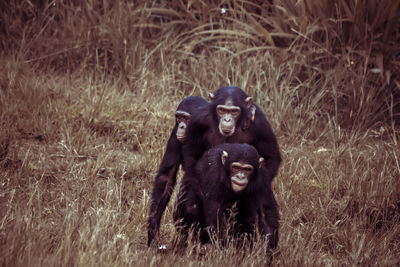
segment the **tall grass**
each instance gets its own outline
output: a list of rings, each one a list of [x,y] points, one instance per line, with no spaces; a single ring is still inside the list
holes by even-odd
[[[120,1],[15,1],[1,2],[0,44],[2,49],[0,56],[0,230],[1,264],[6,266],[69,265],[144,265],[149,266],[192,265],[264,265],[266,256],[257,252],[261,245],[257,242],[254,250],[240,249],[233,246],[209,248],[205,256],[198,256],[193,242],[187,248],[171,249],[176,233],[172,221],[173,199],[165,211],[160,232],[160,243],[167,243],[168,251],[163,254],[146,247],[146,224],[153,181],[174,121],[172,114],[182,98],[189,95],[205,96],[219,87],[229,84],[241,87],[263,108],[279,140],[284,160],[273,186],[280,207],[281,223],[279,248],[273,256],[272,265],[398,265],[400,256],[400,219],[399,82],[399,1],[272,1],[202,1]]]

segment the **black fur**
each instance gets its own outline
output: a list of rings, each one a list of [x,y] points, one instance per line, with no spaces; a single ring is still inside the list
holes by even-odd
[[[187,139],[183,145],[184,166],[187,172],[192,172],[192,168],[201,157],[206,150],[223,143],[246,143],[255,147],[260,155],[264,158],[264,167],[261,174],[263,179],[265,192],[264,197],[259,199],[258,208],[259,222],[259,227],[264,239],[268,240],[267,247],[268,250],[275,248],[278,242],[279,214],[274,196],[271,187],[272,182],[277,173],[282,160],[277,140],[266,117],[261,109],[255,104],[251,107],[255,109],[255,116],[254,121],[249,121],[251,117],[250,110],[246,102],[247,95],[244,91],[237,87],[228,86],[218,89],[214,94],[214,98],[208,107],[194,116],[187,130]],[[234,106],[239,106],[241,110],[241,114],[237,122],[235,133],[227,137],[220,134],[218,128],[218,118],[216,114],[216,106],[220,104],[225,104],[227,99],[232,100]]]
[[[148,246],[149,246],[159,230],[160,223],[162,215],[168,203],[176,182],[176,177],[179,167],[183,160],[182,153],[182,143],[177,138],[176,133],[178,124],[176,123],[172,131],[166,147],[166,151],[164,155],[154,182],[152,194],[151,203],[148,221]],[[181,101],[177,109],[178,110],[187,112],[193,116],[202,112],[208,106],[208,102],[203,99],[203,98],[195,96],[190,96]]]
[[[246,144],[222,144],[207,150],[197,163],[193,172],[186,172],[182,180],[177,203],[174,215],[176,226],[182,233],[187,234],[188,228],[194,226],[196,230],[200,230],[201,235],[200,238],[202,243],[208,242],[208,238],[207,231],[215,232],[218,228],[218,233],[223,233],[226,226],[226,219],[227,211],[236,203],[237,211],[235,219],[233,234],[239,236],[246,234],[248,238],[254,234],[257,211],[257,204],[261,196],[264,195],[263,182],[259,172],[259,161],[260,157],[256,149],[250,145]],[[253,165],[254,170],[246,188],[240,192],[236,192],[232,189],[231,182],[231,174],[230,167],[233,162],[239,162]],[[228,156],[224,165],[222,164],[221,157],[223,150],[227,152]]]

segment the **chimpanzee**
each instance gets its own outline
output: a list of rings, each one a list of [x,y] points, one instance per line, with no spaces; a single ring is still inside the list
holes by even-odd
[[[164,155],[157,175],[154,182],[151,201],[148,223],[148,246],[149,246],[159,230],[160,223],[162,215],[167,205],[175,185],[177,172],[182,161],[182,144],[186,137],[186,130],[191,120],[192,116],[203,111],[208,106],[208,102],[202,98],[197,96],[191,96],[182,100],[175,113],[176,123],[172,131],[166,147],[166,151]]]
[[[227,210],[231,208],[236,202],[237,212],[235,218],[233,229],[233,234],[238,237],[245,233],[248,238],[252,236],[254,232],[257,214],[257,209],[259,198],[264,196],[265,192],[263,182],[263,177],[259,175],[259,171],[262,166],[263,158],[259,156],[258,152],[253,146],[246,144],[233,144],[225,143],[212,148],[204,153],[196,165],[193,172],[186,172],[182,180],[176,207],[174,214],[174,218],[178,231],[186,235],[189,227],[193,227],[197,230],[201,231],[200,239],[203,244],[209,241],[208,232],[216,232],[219,234],[225,233],[227,214]],[[192,201],[194,197],[196,201]]]
[[[208,107],[193,116],[190,124],[187,130],[187,137],[183,146],[184,167],[187,172],[192,172],[191,166],[195,166],[196,162],[200,159],[203,153],[210,148],[223,143],[246,143],[255,147],[260,155],[264,158],[263,166],[261,173],[263,178],[265,193],[258,203],[259,227],[263,237],[268,240],[267,249],[272,249],[276,247],[278,241],[279,215],[271,187],[272,180],[276,175],[281,161],[281,157],[278,144],[275,136],[263,112],[244,91],[237,87],[229,86],[218,89],[212,96],[212,100]]]

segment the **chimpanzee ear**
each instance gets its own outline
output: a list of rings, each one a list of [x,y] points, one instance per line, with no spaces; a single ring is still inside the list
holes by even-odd
[[[225,165],[226,160],[228,156],[228,153],[226,151],[222,151],[221,160],[222,164]]]
[[[250,107],[254,104],[253,103],[252,97],[248,97],[245,99],[246,105],[247,103],[247,108],[252,108]]]
[[[259,164],[259,168],[261,168],[263,164],[264,160],[264,158],[262,157],[260,157],[258,162]]]
[[[214,94],[210,92],[208,95],[209,99],[209,101],[213,101],[215,96],[214,95]]]
[[[255,118],[256,106],[252,104],[253,105],[249,108],[251,117],[251,122],[254,122]]]

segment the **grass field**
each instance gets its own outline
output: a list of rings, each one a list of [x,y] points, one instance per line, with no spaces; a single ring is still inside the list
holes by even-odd
[[[146,226],[152,185],[174,122],[173,112],[184,96],[197,95],[204,97],[225,84],[242,87],[265,112],[279,141],[283,162],[273,184],[280,211],[280,242],[270,264],[280,266],[394,266],[400,264],[400,64],[399,1],[319,1],[275,1],[273,6],[266,1],[176,1],[172,4],[167,1],[87,1],[68,4],[64,1],[14,1],[0,4],[0,218],[0,266],[261,266],[266,264],[266,256],[257,252],[261,245],[258,241],[253,250],[231,246],[210,248],[205,256],[194,253],[195,242],[184,249],[172,249],[171,244],[176,234],[172,219],[174,197],[165,211],[160,230],[160,242],[170,248],[165,254],[147,246]]]

